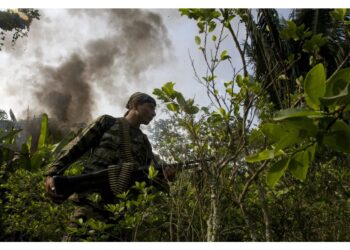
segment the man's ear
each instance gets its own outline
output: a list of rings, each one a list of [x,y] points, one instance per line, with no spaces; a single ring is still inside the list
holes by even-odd
[[[130,110],[133,109],[137,108],[136,107],[136,103],[132,103],[131,107],[130,105]]]
[[[132,109],[137,110],[137,109],[140,104],[136,102],[132,105]]]

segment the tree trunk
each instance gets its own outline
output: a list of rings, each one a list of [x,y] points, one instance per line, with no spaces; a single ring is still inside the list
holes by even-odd
[[[207,241],[211,242],[218,241],[218,233],[220,224],[218,195],[218,187],[217,183],[215,183],[211,185],[210,190],[210,213],[207,222],[208,227],[207,228]]]
[[[266,241],[272,241],[271,224],[271,222],[270,217],[268,211],[268,206],[266,200],[264,187],[261,184],[258,178],[255,180],[258,190],[259,194],[259,198],[261,205],[261,209],[262,209],[265,226],[265,233]]]

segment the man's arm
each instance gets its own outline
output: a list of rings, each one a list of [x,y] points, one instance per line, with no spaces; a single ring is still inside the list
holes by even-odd
[[[117,119],[107,115],[103,115],[97,119],[87,127],[80,132],[78,136],[77,136],[63,148],[56,160],[51,164],[49,169],[46,175],[50,176],[62,174],[66,170],[70,164],[76,160],[85,153],[88,149],[93,147],[97,145],[101,137],[106,129],[112,125]]]

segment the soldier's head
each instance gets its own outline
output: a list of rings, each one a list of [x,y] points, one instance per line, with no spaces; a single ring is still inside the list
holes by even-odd
[[[129,110],[125,113],[125,117],[129,115],[133,116],[134,119],[137,120],[137,123],[142,124],[149,124],[149,123],[154,117],[156,115],[155,110],[156,106],[156,102],[154,98],[147,94],[139,92],[135,92],[137,93],[132,94],[129,99],[127,103],[126,108]]]

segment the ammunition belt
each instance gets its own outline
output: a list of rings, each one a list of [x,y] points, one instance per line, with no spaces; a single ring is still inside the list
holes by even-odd
[[[108,175],[109,183],[111,191],[115,194],[120,194],[128,190],[132,172],[135,166],[135,162],[132,156],[131,149],[131,142],[129,132],[129,126],[128,122],[125,118],[121,118],[120,121],[122,129],[120,130],[121,146],[121,151],[122,155],[123,163],[119,165],[112,165],[108,167]]]

